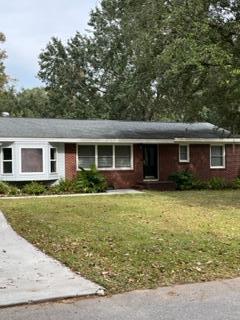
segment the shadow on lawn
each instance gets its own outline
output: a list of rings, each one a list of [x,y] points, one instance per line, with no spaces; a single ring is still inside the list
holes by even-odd
[[[222,190],[218,191],[212,190],[205,190],[199,191],[186,191],[172,192],[168,192],[168,197],[186,206],[193,207],[197,206],[198,207],[202,207],[205,209],[209,208],[210,209],[217,209],[215,208],[224,209],[232,208],[235,209],[240,209],[240,190]]]

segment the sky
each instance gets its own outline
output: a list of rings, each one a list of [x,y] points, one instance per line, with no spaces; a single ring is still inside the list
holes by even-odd
[[[16,79],[15,85],[18,89],[25,88],[30,88],[43,85],[37,78],[37,74],[39,69],[38,64],[38,57],[41,51],[45,48],[51,37],[56,36],[64,41],[73,36],[76,31],[86,32],[90,11],[95,8],[99,0],[8,0],[0,0],[0,31],[4,33],[7,39],[3,47],[7,52],[8,57],[5,63],[7,73],[11,78]]]

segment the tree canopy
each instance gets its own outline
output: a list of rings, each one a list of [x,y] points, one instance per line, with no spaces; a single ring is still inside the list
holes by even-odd
[[[100,5],[91,12],[88,33],[84,35],[78,32],[65,43],[53,37],[39,57],[40,70],[38,75],[45,85],[45,90],[37,88],[16,93],[10,88],[0,100],[0,109],[4,99],[9,102],[9,109],[13,108],[14,114],[53,117],[86,118],[96,118],[138,120],[208,121],[230,129],[234,132],[239,132],[240,121],[240,4],[237,0],[102,0]],[[6,82],[3,61],[5,53],[0,50],[0,90]]]
[[[6,54],[5,50],[4,50],[0,48],[0,95],[4,88],[7,82],[7,76],[5,72],[4,60],[6,59]],[[5,42],[5,37],[3,33],[1,31],[0,34],[0,44],[4,42]]]

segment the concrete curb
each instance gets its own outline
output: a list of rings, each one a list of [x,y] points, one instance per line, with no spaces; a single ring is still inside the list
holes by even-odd
[[[103,196],[122,195],[137,194],[141,194],[145,192],[141,191],[140,191],[132,189],[117,189],[115,190],[109,190],[105,193],[84,193],[86,194],[81,193],[77,194],[67,194],[53,195],[49,195],[29,196],[16,196],[10,197],[8,196],[4,197],[0,197],[0,200],[10,200],[25,199],[52,198],[74,197],[78,197],[97,196]]]

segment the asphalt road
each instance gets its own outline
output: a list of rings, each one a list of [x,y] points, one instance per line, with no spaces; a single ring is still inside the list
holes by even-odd
[[[182,285],[152,290],[135,291],[130,293],[112,296],[113,297],[94,298],[72,301],[68,300],[37,305],[21,306],[4,309],[0,309],[0,319],[3,320],[98,320],[137,320],[141,319],[158,320],[240,320],[240,277],[238,279],[187,285]]]

